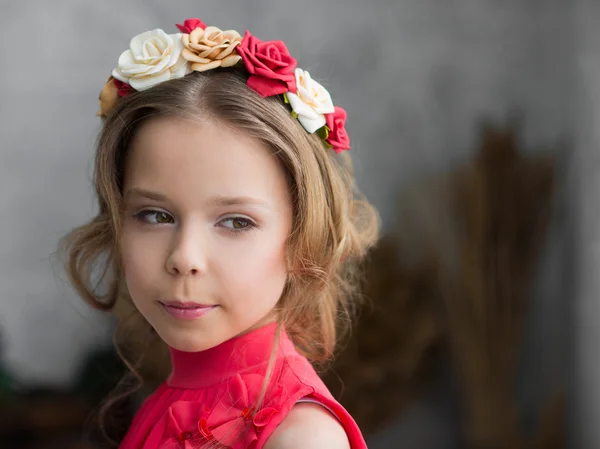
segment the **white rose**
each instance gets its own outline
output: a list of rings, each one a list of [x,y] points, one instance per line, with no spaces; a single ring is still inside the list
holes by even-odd
[[[139,34],[130,40],[130,49],[125,51],[120,55],[117,68],[113,69],[112,76],[121,81],[129,84],[136,90],[141,91],[174,78],[180,78],[191,72],[190,64],[182,57],[182,33],[168,35],[161,28]]]
[[[310,77],[309,73],[297,67],[295,73],[297,88],[297,94],[289,92],[286,94],[293,111],[297,114],[299,120],[308,133],[313,133],[325,125],[326,122],[324,114],[329,114],[334,112],[334,106],[329,93],[324,87]]]

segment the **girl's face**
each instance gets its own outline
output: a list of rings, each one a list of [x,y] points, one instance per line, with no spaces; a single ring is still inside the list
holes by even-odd
[[[125,172],[124,196],[126,206],[122,232],[122,257],[127,286],[135,305],[166,343],[172,347],[184,351],[205,350],[272,319],[271,313],[281,295],[287,276],[285,254],[287,238],[291,232],[292,208],[284,170],[269,150],[256,140],[227,126],[210,122],[199,123],[177,118],[154,118],[141,128],[133,141]]]

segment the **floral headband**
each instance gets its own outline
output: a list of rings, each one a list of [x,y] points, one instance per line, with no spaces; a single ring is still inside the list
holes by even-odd
[[[231,30],[223,31],[215,26],[207,26],[200,20],[195,18],[176,25],[181,33],[167,34],[161,29],[144,32],[131,39],[130,48],[121,54],[117,65],[100,94],[100,110],[97,115],[105,118],[121,98],[133,91],[142,91],[169,80],[183,77],[195,71],[202,72],[223,67],[245,67],[249,75],[247,86],[263,97],[281,95],[284,102],[290,106],[292,116],[297,119],[309,133],[317,133],[327,147],[338,153],[350,149],[350,142],[345,129],[346,111],[333,104],[330,94],[323,86],[311,78],[309,73],[297,67],[297,61],[290,55],[283,41],[261,41],[247,31],[243,37],[237,31]]]

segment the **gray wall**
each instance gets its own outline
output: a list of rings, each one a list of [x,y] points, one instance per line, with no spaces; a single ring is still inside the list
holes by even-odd
[[[59,236],[94,213],[90,179],[91,159],[99,122],[95,116],[98,92],[132,35],[156,27],[175,33],[174,23],[194,15],[224,28],[249,29],[261,39],[283,39],[302,66],[329,88],[336,102],[347,109],[359,184],[381,212],[386,230],[395,228],[395,196],[399,187],[466,159],[474,146],[476,120],[485,114],[502,120],[509,109],[525,112],[524,142],[534,147],[554,144],[572,134],[575,112],[584,107],[597,115],[599,94],[596,23],[600,12],[595,3],[552,0],[305,0],[296,3],[288,0],[150,1],[137,0],[92,2],[69,0],[46,2],[32,0],[0,4],[0,32],[3,60],[0,76],[0,207],[4,214],[0,236],[0,326],[4,341],[4,357],[22,382],[64,385],[70,382],[83,352],[108,340],[109,321],[81,305],[64,281],[59,264],[49,262]],[[519,387],[529,417],[549,390],[564,376],[563,352],[547,348],[565,348],[564,269],[569,249],[564,242],[566,224],[557,219],[545,257],[524,357],[527,374]],[[443,381],[439,390],[418,404],[391,433],[374,442],[371,447],[450,448],[456,436],[446,411]],[[593,348],[598,337],[591,312],[599,312],[591,293],[598,282],[591,272],[586,281],[587,302],[577,312],[586,326],[580,335],[581,348]],[[598,142],[587,115],[583,132],[587,151]],[[586,365],[580,373],[589,386],[599,370]],[[598,410],[599,397],[586,401],[587,415]],[[600,445],[600,433],[590,427],[588,436]],[[575,84],[585,82],[584,91],[576,92]],[[585,238],[593,236],[593,229],[586,229]],[[592,253],[584,261],[594,262]]]
[[[600,161],[598,157],[600,145],[600,51],[600,29],[597,24],[600,14],[600,3],[587,0],[581,0],[576,3],[577,45],[576,59],[577,87],[576,156],[572,185],[574,201],[573,210],[576,218],[574,231],[577,264],[574,271],[576,284],[573,319],[574,345],[571,359],[575,368],[570,379],[573,392],[571,407],[573,413],[571,427],[573,447],[582,448],[600,447],[600,428],[598,421],[600,414],[600,391],[598,384],[600,369],[598,350],[600,339],[600,303],[599,299],[600,279],[598,275],[600,232],[598,224],[600,220]]]

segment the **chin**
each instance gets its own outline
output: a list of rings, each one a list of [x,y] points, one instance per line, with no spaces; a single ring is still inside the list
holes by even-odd
[[[211,339],[204,338],[196,332],[168,332],[164,334],[159,334],[166,344],[174,349],[185,352],[198,352],[206,350],[219,345],[222,342]],[[197,334],[195,335],[189,335],[191,334]]]

